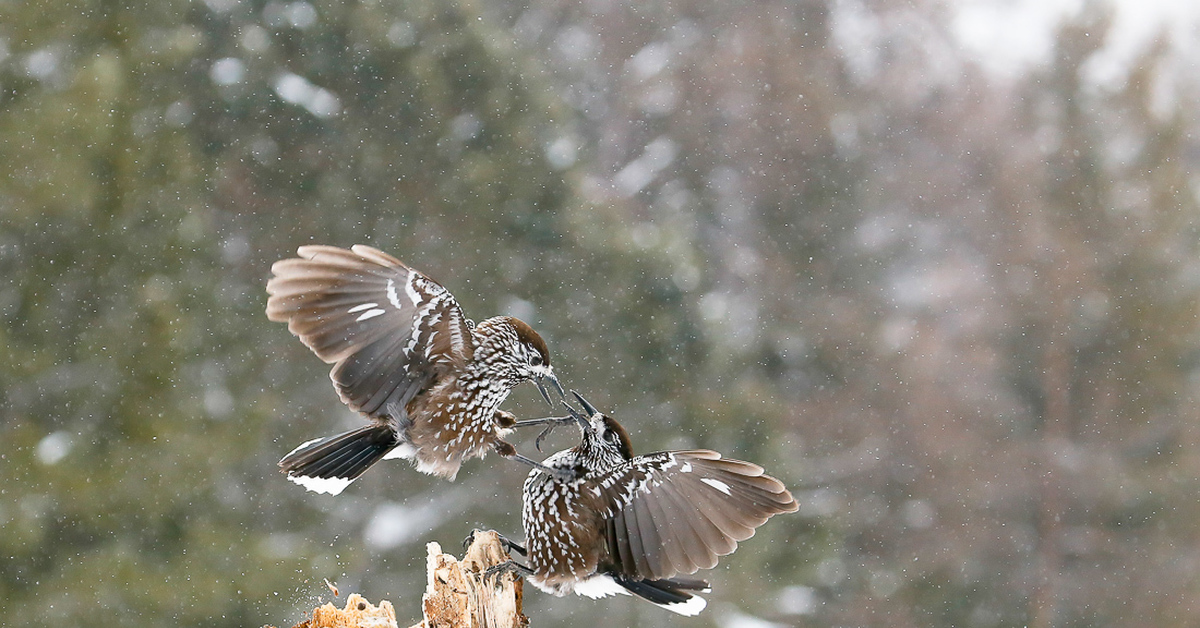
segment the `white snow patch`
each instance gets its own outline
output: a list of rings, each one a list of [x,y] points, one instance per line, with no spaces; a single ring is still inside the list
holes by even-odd
[[[57,463],[69,454],[73,446],[70,434],[64,431],[57,431],[48,435],[40,440],[36,447],[36,456],[41,463],[49,466]]]
[[[451,508],[446,500],[438,499],[415,507],[396,502],[386,502],[376,507],[363,532],[364,542],[377,550],[387,550],[416,541],[427,534],[449,516]]]
[[[213,418],[222,419],[228,418],[235,408],[234,398],[224,386],[211,386],[205,392],[203,398],[203,404],[207,413]]]
[[[975,0],[958,3],[952,18],[952,28],[960,46],[972,53],[989,71],[1001,76],[1015,76],[1032,66],[1043,64],[1052,56],[1056,31],[1059,24],[1080,12],[1083,3],[1079,0],[1015,0],[1000,2],[993,0]]]
[[[644,80],[656,75],[668,67],[671,57],[674,52],[671,45],[667,42],[652,42],[644,47],[630,58],[627,65],[639,80]]]
[[[274,85],[274,89],[281,99],[289,103],[301,106],[317,117],[324,118],[334,116],[340,112],[340,102],[337,96],[330,91],[315,85],[303,77],[293,73],[283,73],[276,78]]]
[[[618,193],[623,197],[631,197],[651,183],[660,172],[674,162],[678,151],[676,144],[669,137],[661,136],[648,144],[642,155],[627,164],[614,176],[613,183]]]
[[[211,80],[217,85],[226,86],[240,83],[244,79],[246,67],[243,61],[234,57],[225,57],[214,62],[210,69],[209,74]]]
[[[50,78],[58,71],[60,64],[59,55],[56,51],[49,48],[44,48],[29,54],[25,59],[25,71],[28,76],[41,80],[45,80]]]
[[[578,155],[578,143],[577,139],[569,135],[565,135],[556,139],[546,147],[545,152],[547,160],[554,169],[560,170],[568,167],[572,165],[576,162]]]
[[[817,604],[816,593],[813,588],[801,585],[791,585],[783,588],[778,597],[778,607],[781,613],[792,615],[807,615],[814,612]]]

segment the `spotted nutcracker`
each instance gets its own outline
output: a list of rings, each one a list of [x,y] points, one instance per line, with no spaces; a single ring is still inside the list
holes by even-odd
[[[615,420],[595,410],[584,398],[572,392],[589,416],[567,407],[584,432],[579,446],[554,454],[543,462],[553,473],[534,468],[524,484],[523,509],[524,546],[509,542],[511,549],[527,557],[528,567],[511,561],[497,568],[517,571],[542,590],[560,596],[572,592],[594,598],[629,592],[682,615],[694,615],[704,608],[706,601],[694,593],[708,591],[706,581],[677,577],[716,566],[718,556],[730,554],[772,515],[797,511],[797,503],[782,483],[751,463],[723,458],[711,450],[666,451],[633,457],[628,433]]]
[[[373,464],[384,458],[410,458],[419,471],[453,479],[465,459],[483,456],[489,451],[539,467],[501,439],[516,425],[555,423],[556,418],[516,422],[513,414],[497,409],[516,385],[534,379],[547,402],[553,404],[545,386],[548,381],[562,398],[562,390],[552,369],[546,343],[529,325],[513,317],[499,316],[475,324],[465,317],[454,297],[440,284],[389,255],[368,246],[356,245],[349,250],[326,245],[299,246],[298,257],[275,262],[268,285],[267,317],[283,323],[326,363],[334,364],[330,376],[343,403],[372,420],[368,425],[332,436],[305,442],[278,463],[290,480],[313,491],[337,494]]]

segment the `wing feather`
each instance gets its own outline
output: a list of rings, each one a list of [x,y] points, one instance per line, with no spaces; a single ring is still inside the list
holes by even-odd
[[[638,508],[626,507],[623,511],[628,528],[626,532],[629,540],[630,548],[634,561],[633,566],[640,573],[651,571],[646,555],[645,542],[649,539],[640,520],[642,513]]]
[[[667,499],[661,500],[646,500],[651,506],[652,513],[657,520],[667,522],[669,533],[662,535],[663,553],[664,560],[655,566],[655,574],[667,573],[674,569],[685,570],[689,568],[695,569],[695,564],[690,560],[688,547],[694,542],[694,534],[689,534],[691,527],[676,526],[668,513],[674,505],[666,503]],[[684,525],[688,524],[685,519]]]
[[[335,365],[330,374],[343,401],[355,410],[377,418],[389,417],[398,407],[402,410],[410,399],[444,373],[460,368],[473,358],[475,340],[470,323],[451,294],[443,286],[385,253],[359,244],[349,250],[325,245],[311,245],[298,248],[298,257],[275,262],[268,285],[267,315],[270,320],[287,322],[290,330],[324,361]]]
[[[674,515],[692,529],[693,544],[689,545],[688,557],[697,568],[708,569],[715,566],[718,556],[730,553],[736,548],[736,543],[709,518],[710,513],[724,511],[723,504],[705,491],[688,491],[693,487],[689,483],[679,482],[661,491],[663,500],[675,505]],[[696,569],[686,570],[681,568],[679,573],[694,573]]]
[[[726,459],[709,449],[676,452],[661,452],[637,457],[595,478],[593,486],[603,488],[601,499],[612,514],[607,530],[608,550],[606,561],[623,574],[640,578],[661,579],[716,566],[718,557],[733,552],[739,542],[751,537],[757,527],[776,514],[795,511],[798,506],[783,484],[752,463]]]
[[[656,579],[668,577],[677,573],[692,573],[701,568],[711,567],[704,558],[707,552],[702,536],[693,520],[698,512],[697,505],[688,504],[678,500],[676,492],[671,490],[658,490],[656,494],[657,499],[640,501],[647,501],[655,503],[660,513],[659,517],[670,528],[670,534],[665,535],[670,539],[669,543],[678,548],[680,556],[661,568],[649,577]]]

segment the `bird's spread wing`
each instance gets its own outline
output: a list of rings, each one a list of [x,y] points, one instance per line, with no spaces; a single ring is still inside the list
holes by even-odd
[[[460,367],[472,358],[475,345],[471,322],[464,316],[458,303],[444,287],[379,250],[359,244],[348,250],[333,246],[300,246],[297,258],[281,260],[272,266],[273,277],[268,282],[267,318],[282,322],[325,362],[335,364],[330,374],[343,401],[353,409],[380,419],[402,411],[410,399],[443,373]]]
[[[781,482],[765,474],[763,468],[750,463],[722,458],[717,452],[706,450],[663,452],[637,457],[595,479],[590,488],[599,498],[606,517],[607,558],[601,560],[618,573],[641,578],[661,579],[714,567],[718,557],[733,552],[738,542],[748,539],[771,515],[798,510],[797,504]]]

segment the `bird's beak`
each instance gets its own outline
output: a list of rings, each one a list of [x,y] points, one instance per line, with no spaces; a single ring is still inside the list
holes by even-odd
[[[567,410],[569,414],[579,425],[585,434],[590,432],[592,428],[589,419],[582,414],[567,402],[563,399],[562,404]]]
[[[600,412],[576,391],[572,390],[571,393],[577,400],[587,414],[589,418],[598,414]]]
[[[547,380],[552,384],[560,399],[565,398],[565,392],[557,378],[548,367],[545,372],[537,376],[536,380],[536,384],[542,396],[551,407],[554,407],[554,403],[552,400],[546,385]]]

